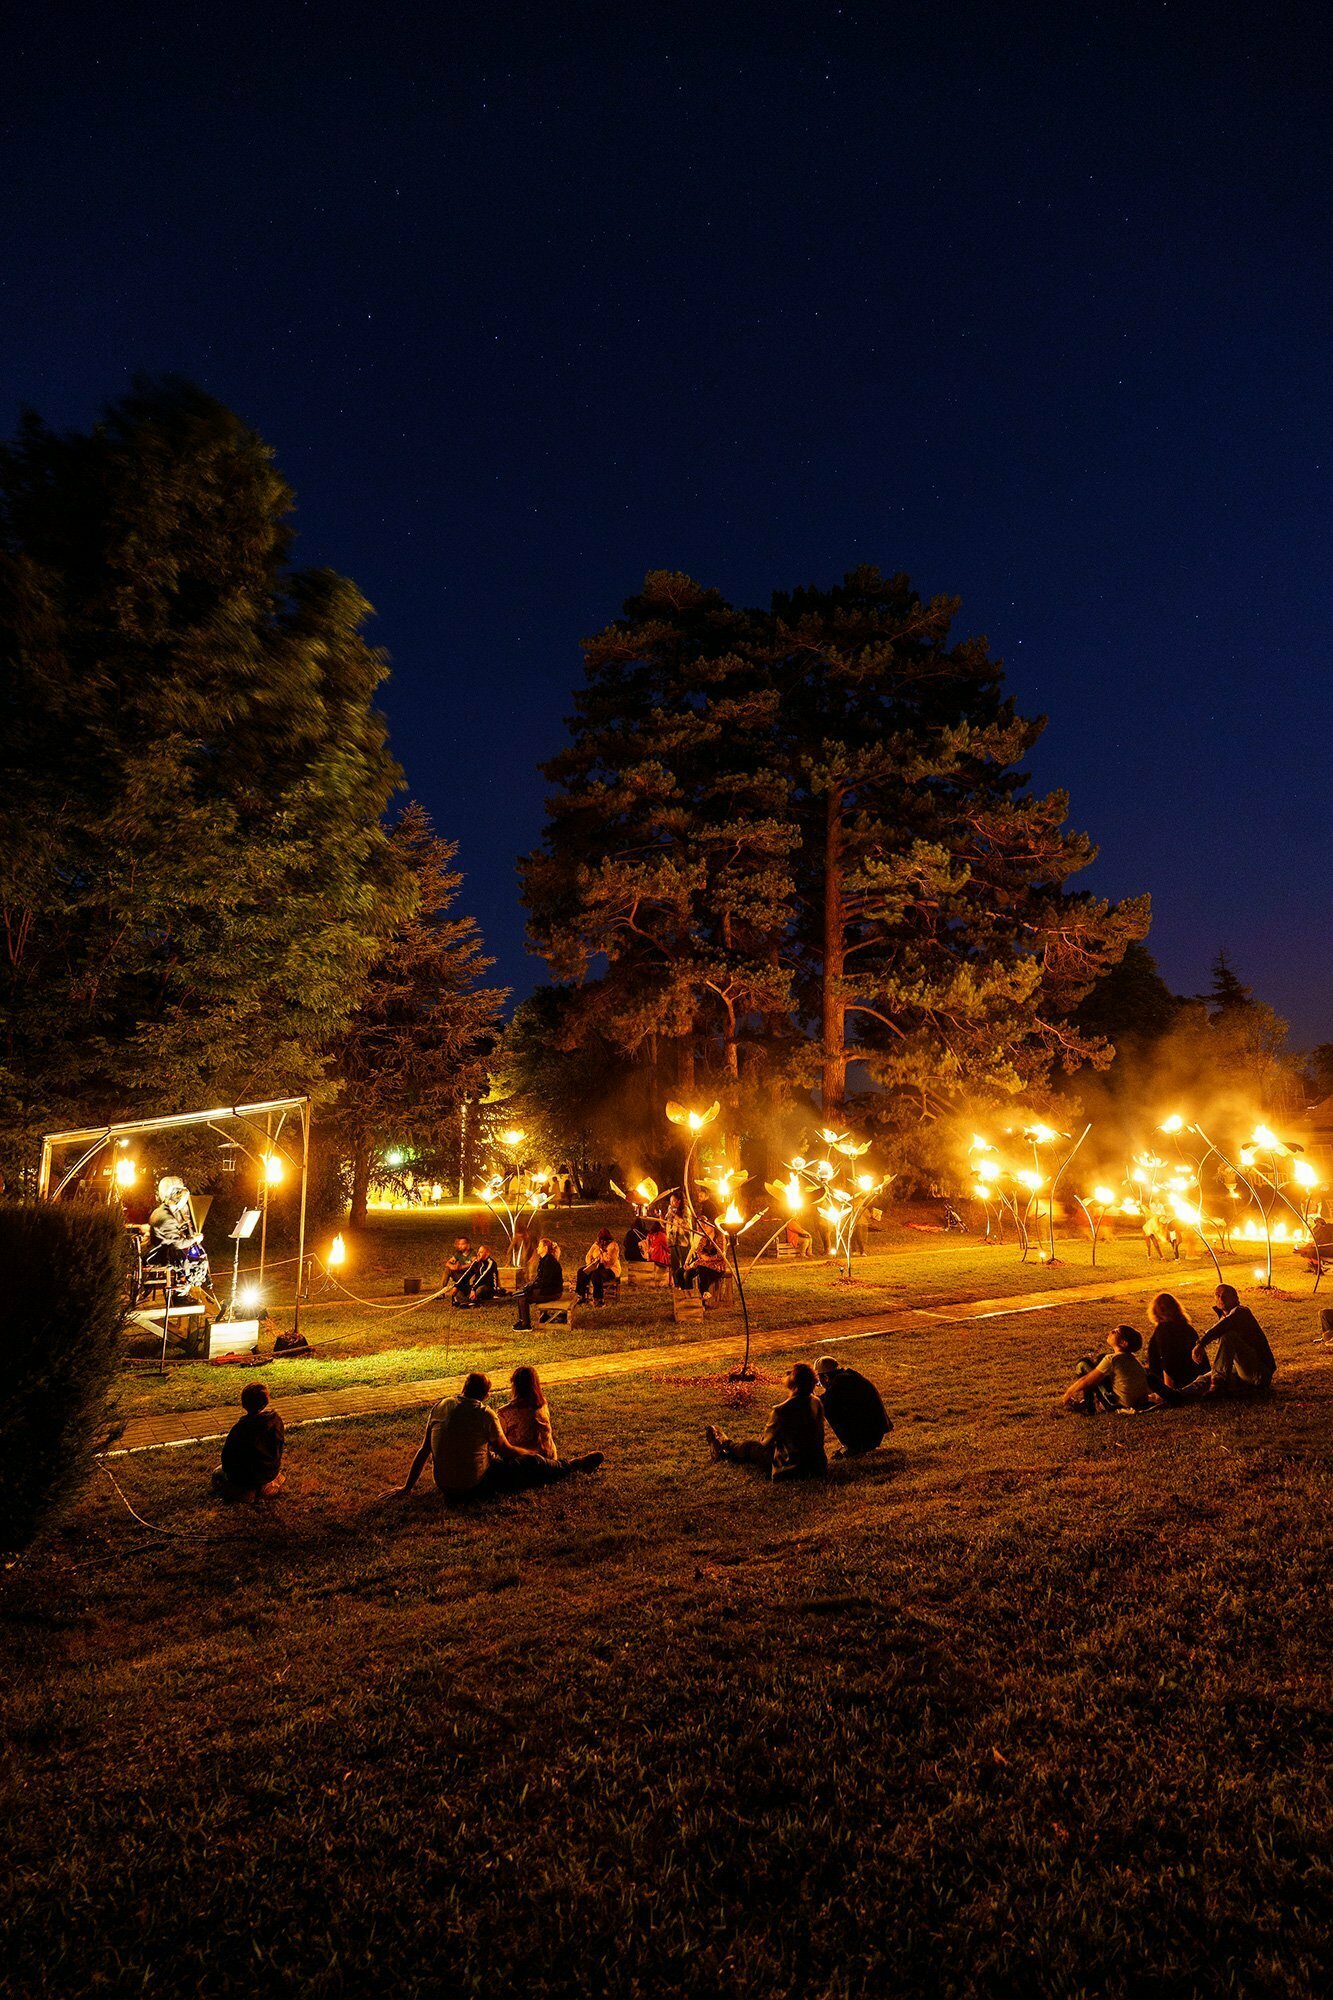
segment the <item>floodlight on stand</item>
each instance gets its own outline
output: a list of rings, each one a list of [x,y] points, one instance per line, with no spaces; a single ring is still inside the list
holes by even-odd
[[[118,1158],[114,1164],[114,1180],[117,1187],[124,1189],[133,1186],[137,1178],[137,1166],[133,1158],[126,1154]]]
[[[242,1288],[237,1295],[237,1303],[248,1312],[253,1312],[258,1309],[262,1301],[262,1292],[257,1284],[249,1284]]]
[[[281,1156],[270,1151],[263,1159],[264,1178],[267,1184],[271,1186],[280,1184],[284,1178],[285,1168]]]

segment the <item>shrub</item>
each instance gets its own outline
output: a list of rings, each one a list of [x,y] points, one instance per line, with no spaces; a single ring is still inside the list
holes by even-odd
[[[87,1475],[94,1453],[111,1441],[110,1391],[120,1364],[120,1336],[123,1319],[124,1228],[117,1214],[101,1207],[0,1204],[0,1548],[23,1548],[69,1502]]]

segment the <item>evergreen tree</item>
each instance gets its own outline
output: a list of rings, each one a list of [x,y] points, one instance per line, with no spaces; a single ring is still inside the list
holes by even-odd
[[[1102,974],[1076,1009],[1076,1019],[1082,1031],[1109,1040],[1120,1052],[1130,1042],[1142,1047],[1152,1044],[1173,1027],[1185,1002],[1172,992],[1162,977],[1152,953],[1141,942],[1129,942],[1121,960]]]
[[[782,1053],[787,1081],[818,1081],[827,1118],[844,1115],[849,1064],[859,1063],[894,1101],[930,1118],[979,1085],[1009,1091],[1042,1081],[1055,1058],[1070,1069],[1111,1051],[1071,1017],[1091,985],[1148,926],[1146,898],[1114,908],[1066,888],[1094,850],[1065,827],[1065,796],[1031,797],[1018,766],[1042,727],[1017,717],[984,640],[950,643],[951,600],[923,604],[906,581],[863,568],[835,589],[778,595],[768,612],[739,612],[688,579],[655,572],[618,622],[585,649],[587,683],[577,700],[572,746],[547,768],[556,785],[544,849],[524,866],[534,943],[562,977],[585,978],[604,953],[601,993],[617,1026],[675,1032],[690,1047],[712,1001],[720,1004],[724,1078],[738,1080],[747,1041],[752,1055]]]
[[[1254,1005],[1252,988],[1242,982],[1234,971],[1224,950],[1219,950],[1211,968],[1211,986],[1205,998],[1213,1018]]]
[[[483,954],[481,934],[473,917],[451,915],[463,877],[452,867],[457,847],[436,835],[425,809],[411,802],[397,819],[389,838],[390,860],[406,888],[401,915],[372,965],[358,1005],[336,1047],[335,1072],[341,1084],[334,1121],[352,1163],[351,1223],[364,1223],[371,1165],[375,1148],[392,1139],[438,1148],[442,1128],[466,1095],[480,1090],[506,992],[477,984],[495,962]]]
[[[86,434],[57,436],[31,415],[0,457],[0,906],[8,948],[0,972],[0,1134],[11,1159],[26,1155],[40,1129],[161,1106],[175,1108],[306,1090],[320,1081],[329,1044],[347,1017],[394,914],[394,878],[380,817],[399,778],[373,698],[386,664],[361,634],[370,607],[344,577],[290,567],[292,497],[261,440],[230,412],[189,384],[140,385]]]

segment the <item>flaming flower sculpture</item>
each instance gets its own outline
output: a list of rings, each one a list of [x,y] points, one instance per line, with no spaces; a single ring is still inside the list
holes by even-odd
[[[1092,1267],[1096,1267],[1098,1234],[1107,1212],[1116,1205],[1117,1197],[1115,1189],[1104,1183],[1098,1183],[1085,1195],[1075,1193],[1073,1198],[1087,1221],[1090,1233]]]
[[[506,1176],[496,1169],[483,1186],[474,1189],[474,1196],[485,1205],[507,1236],[509,1245],[508,1261],[517,1273],[521,1259],[518,1244],[519,1232],[525,1221],[532,1221],[538,1212],[550,1204],[551,1198],[549,1187],[540,1176],[528,1176],[525,1181],[523,1197],[512,1203],[505,1192]]]
[[[829,1236],[829,1256],[842,1263],[844,1279],[849,1282],[856,1227],[869,1204],[889,1186],[894,1176],[863,1169],[853,1172],[849,1163],[861,1159],[869,1149],[871,1141],[857,1142],[846,1133],[824,1128],[819,1135],[825,1149],[821,1157],[794,1156],[788,1164],[788,1180],[767,1183],[767,1192],[785,1208],[789,1217],[798,1214],[811,1201]]]
[[[696,1207],[691,1190],[691,1171],[696,1150],[702,1135],[716,1120],[720,1113],[720,1103],[715,1100],[702,1112],[668,1099],[665,1109],[668,1120],[690,1133],[690,1142],[685,1159],[682,1181],[682,1189],[687,1209],[692,1216]]]
[[[1231,1198],[1238,1199],[1237,1182],[1250,1196],[1259,1212],[1260,1223],[1250,1217],[1234,1231],[1245,1242],[1264,1242],[1266,1263],[1255,1271],[1256,1280],[1265,1288],[1272,1288],[1273,1244],[1301,1246],[1308,1240],[1313,1252],[1316,1292],[1323,1273],[1323,1260],[1310,1219],[1311,1204],[1320,1179],[1311,1164],[1297,1157],[1303,1149],[1282,1141],[1266,1124],[1257,1124],[1249,1141],[1239,1148],[1237,1164],[1232,1162],[1199,1124],[1187,1121],[1181,1114],[1173,1114],[1159,1126],[1183,1150],[1182,1132],[1192,1133],[1205,1149],[1196,1162],[1195,1178],[1202,1184],[1203,1169],[1210,1156],[1217,1156]],[[1294,1231],[1281,1218],[1275,1225],[1271,1217],[1279,1202],[1291,1212],[1296,1224]],[[1214,1224],[1226,1248],[1228,1231],[1225,1222]],[[1220,1265],[1200,1228],[1200,1234],[1220,1276]],[[1299,1205],[1287,1192],[1288,1186],[1298,1190]],[[1191,1227],[1199,1228],[1191,1215],[1184,1215]]]
[[[1054,1197],[1060,1180],[1092,1128],[1088,1124],[1057,1161],[1052,1175],[1045,1152],[1071,1136],[1039,1121],[1023,1129],[1022,1137],[1032,1151],[1032,1167],[1019,1167],[1004,1159],[990,1141],[974,1133],[967,1152],[975,1197],[985,1203],[988,1238],[991,1233],[992,1205],[1013,1220],[1020,1247],[1020,1262],[1026,1262],[1031,1247],[1033,1214],[1040,1229],[1044,1195],[1049,1249],[1040,1253],[1043,1261],[1056,1262],[1055,1245]],[[1003,1222],[996,1232],[997,1240],[1003,1240]]]

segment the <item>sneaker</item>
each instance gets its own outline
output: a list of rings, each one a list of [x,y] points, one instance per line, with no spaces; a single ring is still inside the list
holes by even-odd
[[[575,1471],[591,1473],[600,1468],[604,1461],[604,1454],[599,1451],[593,1451],[574,1458],[570,1461],[571,1469]]]
[[[724,1456],[722,1439],[716,1427],[709,1423],[705,1428],[704,1434],[714,1459],[720,1461]]]

